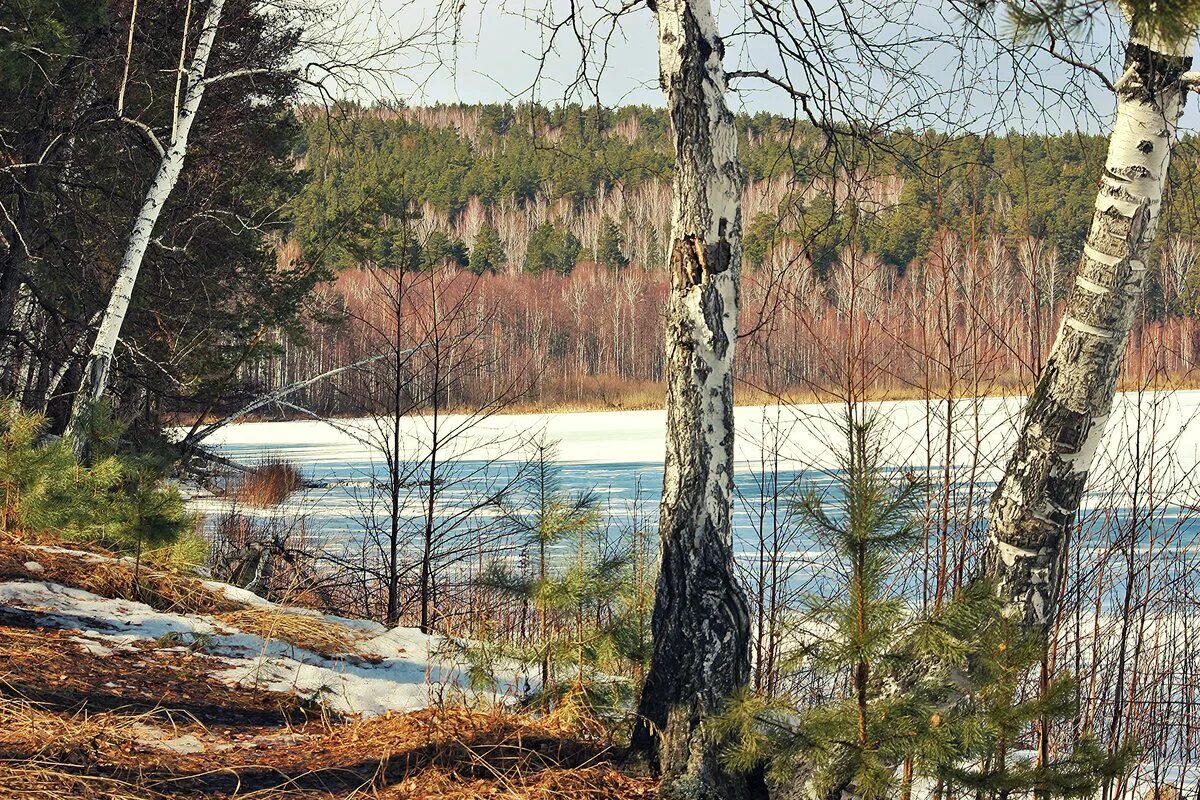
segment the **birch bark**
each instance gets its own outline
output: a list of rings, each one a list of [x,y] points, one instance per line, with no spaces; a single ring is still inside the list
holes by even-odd
[[[704,737],[703,723],[734,689],[749,682],[749,617],[747,601],[733,571],[730,517],[733,446],[732,362],[737,334],[742,227],[740,201],[744,177],[739,163],[734,118],[725,104],[726,80],[722,64],[723,49],[709,0],[659,0],[657,7],[661,82],[670,114],[675,157],[669,299],[667,309],[667,438],[660,520],[661,566],[653,614],[654,650],[639,706],[640,721],[632,744],[662,772],[661,798],[740,798],[752,795],[752,779],[724,771],[715,744]]]
[[[106,390],[115,351],[140,269],[155,226],[167,201],[178,182],[188,147],[190,131],[199,109],[207,83],[206,71],[223,11],[224,0],[211,0],[188,72],[188,88],[181,105],[172,137],[162,156],[152,184],[145,194],[104,313],[88,358],[80,386],[75,396],[65,435],[72,443],[78,455],[86,448],[86,426],[91,410]]]
[[[1173,141],[1186,94],[1182,79],[1191,64],[1192,37],[1179,41],[1133,37],[1126,50],[1125,73],[1117,84],[1117,110],[1101,185],[1082,258],[1054,346],[1027,405],[1022,428],[1014,452],[991,502],[986,567],[996,578],[1007,611],[1029,632],[1046,633],[1055,619],[1063,570],[1064,541],[1077,513],[1093,458],[1112,408],[1116,386],[1136,307],[1142,295],[1148,252],[1154,239]]]

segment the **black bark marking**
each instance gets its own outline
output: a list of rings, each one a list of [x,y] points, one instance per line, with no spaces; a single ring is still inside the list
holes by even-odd
[[[1120,86],[1117,93],[1122,100],[1156,104],[1166,95],[1178,88],[1183,74],[1191,68],[1192,60],[1190,56],[1174,56],[1158,52],[1141,43],[1131,43],[1126,47],[1125,70],[1133,69],[1133,75]]]
[[[723,231],[722,238],[717,242],[706,246],[706,261],[709,273],[714,275],[722,273],[729,269],[732,261],[732,252],[730,244],[724,237]],[[724,220],[722,220],[722,228],[724,225]]]
[[[712,336],[714,352],[718,358],[724,359],[729,349],[729,340],[725,332],[724,318],[725,314],[725,308],[722,296],[714,287],[708,286],[701,297],[702,310],[704,314],[705,322]]]

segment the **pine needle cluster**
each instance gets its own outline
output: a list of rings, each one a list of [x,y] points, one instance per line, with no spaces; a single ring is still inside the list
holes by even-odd
[[[1051,34],[1058,40],[1091,35],[1097,23],[1106,20],[1111,7],[1117,9],[1125,18],[1133,35],[1144,39],[1170,41],[1187,40],[1194,37],[1200,24],[1200,3],[1195,0],[1122,0],[1114,3],[1104,0],[1005,0],[1003,5],[1018,40],[1037,41]],[[987,10],[992,4],[984,0],[978,4],[981,10]]]
[[[593,491],[571,492],[564,489],[553,443],[537,443],[519,505],[505,512],[518,542],[518,558],[490,564],[477,581],[481,587],[528,611],[523,636],[483,635],[463,648],[477,688],[494,685],[502,665],[536,674],[525,700],[529,705],[558,714],[609,720],[623,715],[633,701],[634,679],[649,655],[649,618],[631,569],[637,555],[632,542],[618,548],[604,547],[598,497]]]

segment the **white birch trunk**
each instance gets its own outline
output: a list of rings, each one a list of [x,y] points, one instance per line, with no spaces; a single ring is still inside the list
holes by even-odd
[[[94,404],[105,393],[116,348],[141,266],[155,226],[167,201],[178,182],[188,147],[190,130],[196,118],[206,86],[206,71],[223,11],[224,0],[211,0],[188,72],[188,88],[179,110],[178,121],[151,185],[145,194],[94,342],[72,408],[65,435],[72,441],[77,453],[81,455],[85,447],[87,422]]]
[[[1105,429],[1136,308],[1142,295],[1148,252],[1154,238],[1173,141],[1186,94],[1181,78],[1191,64],[1189,39],[1177,42],[1132,40],[1126,50],[1126,72],[1117,85],[1117,109],[1102,182],[1084,252],[1053,348],[1027,406],[1022,429],[1014,453],[991,502],[987,562],[1009,614],[1020,621],[1026,631],[1044,634],[1055,621],[1063,570],[1064,540],[1074,522],[1094,455]]]
[[[740,201],[744,177],[738,160],[736,128],[725,102],[726,80],[721,60],[724,53],[709,0],[660,0],[657,7],[660,54],[660,77],[671,119],[675,156],[669,298],[667,310],[667,446],[660,517],[661,566],[653,615],[654,650],[639,708],[640,722],[634,736],[634,748],[650,757],[662,775],[661,798],[747,798],[757,786],[747,776],[728,774],[719,762],[717,745],[704,737],[703,723],[731,693],[749,680],[749,617],[746,597],[734,574],[730,522],[733,458],[733,358],[737,332],[742,227]]]

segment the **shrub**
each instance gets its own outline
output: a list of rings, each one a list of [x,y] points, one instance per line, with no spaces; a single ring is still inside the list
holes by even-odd
[[[535,443],[536,450],[522,482],[523,497],[516,498],[517,506],[502,509],[519,548],[516,558],[492,562],[476,580],[492,597],[529,610],[533,614],[514,641],[502,641],[481,629],[473,642],[461,643],[473,689],[499,686],[498,674],[507,668],[537,673],[526,702],[565,719],[613,721],[624,716],[636,695],[635,673],[640,675],[648,656],[648,620],[638,603],[638,588],[631,565],[637,556],[633,543],[604,541],[598,497],[594,492],[569,493],[563,486],[553,443],[544,440]]]
[[[194,527],[178,489],[164,480],[161,466],[151,459],[127,455],[103,455],[88,463],[79,463],[66,441],[44,436],[46,418],[24,412],[10,402],[2,402],[0,408],[0,531],[34,536],[51,533],[63,538],[93,543],[126,552],[169,546]]]
[[[211,548],[207,539],[197,530],[193,529],[184,533],[174,541],[144,554],[144,560],[149,564],[168,570],[178,572],[193,572],[208,565]]]
[[[302,477],[298,468],[293,464],[278,458],[270,458],[246,471],[236,492],[237,502],[254,507],[265,508],[277,505],[302,486]]]

